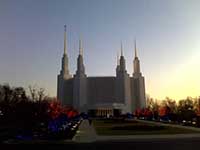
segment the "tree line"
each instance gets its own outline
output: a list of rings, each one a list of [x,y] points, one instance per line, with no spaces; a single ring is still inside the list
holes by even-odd
[[[144,117],[145,119],[156,120],[164,120],[171,121],[175,122],[180,123],[184,121],[195,122],[195,124],[199,126],[200,124],[199,118],[200,116],[200,97],[192,98],[193,97],[188,97],[184,99],[178,101],[171,99],[168,97],[167,97],[163,100],[157,100],[147,96],[147,107],[143,109],[138,109],[133,113],[138,117]]]
[[[79,114],[78,113],[74,108],[73,108],[69,106],[63,107],[59,101],[55,98],[49,97],[45,95],[45,90],[42,88],[29,87],[30,95],[28,95],[23,87],[11,87],[8,85],[0,85],[0,131],[2,136],[7,135],[17,135],[19,131],[20,132],[26,131],[29,132],[35,131],[40,132],[47,132],[49,124],[50,121],[55,120],[61,116],[65,116],[65,118],[71,118]]]

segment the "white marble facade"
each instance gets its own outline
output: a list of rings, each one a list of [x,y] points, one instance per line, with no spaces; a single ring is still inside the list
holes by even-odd
[[[81,112],[86,112],[89,110],[95,110],[104,109],[108,112],[113,109],[120,109],[123,113],[135,111],[138,108],[146,108],[145,89],[145,82],[143,77],[140,71],[140,64],[139,60],[137,56],[136,43],[135,44],[135,57],[133,61],[133,67],[134,71],[132,77],[130,77],[126,70],[126,64],[125,59],[123,55],[123,49],[121,45],[121,55],[119,59],[118,57],[116,71],[116,76],[111,76],[103,77],[99,76],[95,77],[88,77],[85,72],[85,68],[83,60],[83,55],[82,40],[79,41],[79,54],[77,60],[77,69],[76,73],[72,76],[69,71],[68,62],[66,32],[65,28],[64,37],[64,52],[62,60],[62,68],[57,78],[57,96],[63,105],[68,105],[72,106],[77,109]]]

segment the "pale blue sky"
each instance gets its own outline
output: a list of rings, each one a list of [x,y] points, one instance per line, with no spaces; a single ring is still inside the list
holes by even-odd
[[[117,53],[120,49],[120,42],[123,42],[126,64],[129,75],[133,72],[132,68],[134,41],[135,37],[137,39],[138,53],[141,63],[141,69],[146,80],[146,92],[153,97],[160,98],[167,96],[178,99],[187,96],[196,96],[200,95],[200,71],[199,67],[200,63],[200,0],[168,0],[164,1],[160,0],[56,0],[0,0],[0,83],[9,83],[13,86],[21,86],[36,85],[39,87],[44,87],[51,96],[56,96],[57,76],[61,67],[61,59],[63,52],[63,25],[67,24],[68,40],[68,51],[70,67],[70,72],[74,74],[76,67],[76,61],[78,50],[78,40],[80,36],[83,40],[84,52],[84,60],[86,68],[86,72],[88,76],[115,75],[116,61],[116,57]]]

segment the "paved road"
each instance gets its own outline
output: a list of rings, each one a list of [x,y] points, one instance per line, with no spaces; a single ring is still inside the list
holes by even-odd
[[[33,149],[40,148],[60,150],[60,149],[65,150],[65,149],[70,150],[77,150],[75,149],[81,150],[85,150],[83,149],[90,150],[138,150],[186,150],[199,150],[200,148],[200,138],[186,138],[184,139],[163,139],[143,140],[145,139],[139,140],[113,140],[100,142],[84,143],[73,143],[53,144],[47,143],[49,144],[41,145],[34,144],[28,145],[23,145],[23,147],[27,147],[28,150]],[[12,145],[15,149],[19,146],[21,147],[21,145]]]
[[[139,140],[118,140],[102,142],[98,142],[94,143],[91,145],[85,145],[85,146],[91,147],[91,149],[102,149],[102,150],[106,149],[110,149],[129,150],[129,149],[136,150],[152,150],[150,149],[156,150],[160,149],[165,150],[195,150],[193,149],[199,150],[200,148],[200,138],[196,139],[197,138],[191,138],[189,139],[163,139],[143,140],[145,139]]]
[[[142,139],[144,140],[119,140],[103,142],[97,142],[92,145],[88,145],[92,148],[90,149],[102,149],[102,150],[107,149],[111,149],[128,150],[130,149],[135,150],[152,150],[150,149],[156,150],[160,149],[165,150],[187,150],[200,149],[200,139],[178,139],[174,140],[170,139],[162,139],[146,140]]]

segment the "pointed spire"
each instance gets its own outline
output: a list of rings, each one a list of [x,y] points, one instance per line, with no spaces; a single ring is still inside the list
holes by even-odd
[[[64,56],[66,53],[66,25],[64,25]]]
[[[79,39],[79,55],[83,55],[83,52],[82,41],[83,40]]]
[[[119,53],[119,52],[117,52],[117,66],[121,65],[120,64]]]
[[[121,41],[121,56],[123,56],[123,46]]]
[[[135,39],[134,45],[135,57],[133,62],[133,66],[134,74],[137,74],[137,76],[141,74],[140,71],[140,62],[137,55],[137,50],[136,41]]]
[[[77,60],[77,68],[76,75],[80,76],[81,74],[84,75],[85,73],[85,69],[83,61],[83,52],[82,41],[80,37],[79,42],[79,54]]]
[[[137,49],[136,42],[136,38],[135,40],[135,44],[134,42],[135,50],[135,59],[137,56]]]

